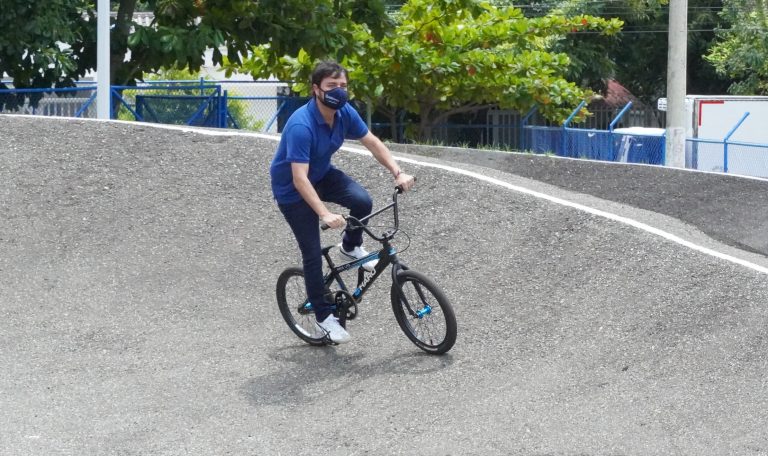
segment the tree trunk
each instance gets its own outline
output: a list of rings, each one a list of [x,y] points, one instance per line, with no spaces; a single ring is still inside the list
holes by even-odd
[[[110,80],[112,84],[126,85],[127,81],[117,81],[117,77],[122,74],[121,70],[124,65],[124,59],[127,48],[128,35],[130,34],[131,24],[136,6],[137,0],[120,0],[114,28],[111,35]]]
[[[420,118],[419,129],[417,135],[419,141],[424,142],[431,139],[434,123],[433,119],[431,117],[433,109],[431,105],[423,102],[420,106],[420,113],[419,111]]]
[[[387,110],[386,114],[389,120],[390,126],[390,134],[393,142],[399,142],[400,140],[398,133],[397,114],[397,110]]]

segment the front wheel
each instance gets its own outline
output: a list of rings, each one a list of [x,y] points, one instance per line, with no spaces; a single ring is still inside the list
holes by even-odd
[[[446,296],[433,281],[421,273],[411,270],[402,270],[397,273],[396,280],[391,289],[391,297],[393,310],[399,325],[408,338],[418,347],[430,354],[443,354],[450,350],[456,341],[457,333],[457,325],[454,312]]]

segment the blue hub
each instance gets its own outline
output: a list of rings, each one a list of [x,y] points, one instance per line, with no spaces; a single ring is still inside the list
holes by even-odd
[[[431,314],[431,310],[432,310],[431,306],[427,305],[425,307],[421,309],[416,312],[416,316],[420,319],[421,319],[425,316]]]

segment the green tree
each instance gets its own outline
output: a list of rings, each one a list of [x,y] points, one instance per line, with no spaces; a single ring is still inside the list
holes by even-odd
[[[666,77],[668,34],[668,0],[622,0],[610,2],[597,2],[586,0],[567,0],[560,3],[555,11],[564,14],[586,14],[620,19],[625,25],[618,35],[607,38],[591,34],[570,34],[554,48],[568,54],[572,61],[569,77],[597,90],[602,90],[605,79],[617,79],[642,101],[648,104],[654,104],[656,99],[666,95]],[[728,85],[715,72],[713,66],[703,59],[715,37],[713,31],[722,22],[716,13],[722,5],[722,0],[689,0],[688,26],[687,87],[689,93],[705,94],[722,93]]]
[[[536,105],[547,118],[562,121],[588,93],[563,77],[570,61],[565,54],[549,52],[548,43],[556,36],[573,31],[595,31],[607,34],[616,33],[620,27],[620,22],[581,15],[572,17],[558,16],[527,18],[516,8],[498,8],[488,3],[471,0],[409,0],[398,12],[394,29],[378,40],[364,24],[350,30],[354,47],[340,60],[350,71],[353,95],[371,104],[394,120],[394,115],[401,109],[419,116],[418,139],[430,139],[434,127],[453,115],[478,111],[494,106],[525,111]],[[243,64],[242,69],[258,77],[272,74],[296,82],[292,88],[303,94],[309,94],[308,75],[316,60],[324,56],[309,52],[300,52],[297,57],[283,57],[273,65],[268,57],[273,51],[270,47],[254,49],[254,56]]]
[[[358,21],[368,24],[375,34],[382,34],[389,24],[382,0],[194,0],[121,0],[110,2],[115,13],[111,35],[111,80],[113,84],[130,85],[147,73],[155,72],[162,68],[187,67],[196,72],[203,63],[205,49],[214,48],[214,63],[222,62],[221,48],[225,48],[230,59],[237,62],[256,44],[269,43],[277,53],[295,53],[303,46],[318,54],[347,49],[343,31]],[[88,71],[96,68],[96,13],[94,0],[51,0],[44,2],[33,2],[26,0],[0,0],[0,72],[8,72],[17,87],[71,86]],[[154,12],[154,23],[146,27],[133,22],[133,14],[137,8]]]
[[[51,0],[44,2],[37,2],[25,0],[0,0],[0,75],[5,72],[14,79],[14,84],[16,88],[48,87],[52,84],[61,87],[71,86],[73,81],[84,74],[77,59],[79,55],[71,46],[66,46],[59,43],[80,43],[91,36],[85,33],[89,20],[95,20],[89,9],[87,0]]]
[[[146,0],[155,13],[155,23],[150,26],[134,26],[135,32],[126,40],[132,56],[131,61],[121,65],[122,70],[116,80],[134,80],[143,72],[153,72],[168,66],[187,67],[196,72],[203,63],[203,53],[206,48],[213,48],[213,62],[219,64],[224,60],[220,48],[226,48],[229,61],[238,62],[255,44],[268,43],[279,53],[295,53],[302,47],[309,47],[313,52],[326,53],[346,47],[341,31],[354,25],[355,21],[371,24],[373,30],[379,31],[388,23],[381,0],[264,0],[257,2],[249,0]]]
[[[715,67],[719,75],[732,80],[728,90],[732,93],[746,95],[768,95],[768,6],[764,0],[727,0],[721,14],[726,24],[718,33],[718,40],[706,57]]]

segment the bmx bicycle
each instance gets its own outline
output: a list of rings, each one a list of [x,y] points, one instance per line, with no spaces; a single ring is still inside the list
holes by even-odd
[[[423,274],[408,268],[397,256],[397,250],[391,242],[399,231],[398,195],[402,193],[402,188],[398,187],[393,194],[391,203],[362,219],[346,216],[347,229],[362,229],[367,235],[381,244],[381,249],[363,258],[337,265],[333,261],[330,254],[335,245],[323,247],[322,254],[329,270],[324,277],[326,292],[332,297],[335,307],[334,313],[342,326],[358,317],[358,305],[368,290],[387,267],[392,265],[391,274],[392,281],[390,293],[392,309],[398,324],[407,337],[419,348],[430,354],[444,354],[453,347],[457,336],[457,323],[451,304],[441,289],[429,278]],[[288,267],[278,277],[276,290],[278,305],[282,316],[292,331],[308,344],[317,346],[333,344],[327,334],[317,325],[312,304],[308,301],[305,286],[303,269],[299,267]],[[394,226],[380,235],[376,234],[364,223],[389,209],[393,212]],[[357,285],[351,290],[344,281],[340,273],[354,269],[358,270]],[[372,272],[365,271],[362,265],[374,259],[379,259]],[[328,226],[320,226],[325,230]]]

